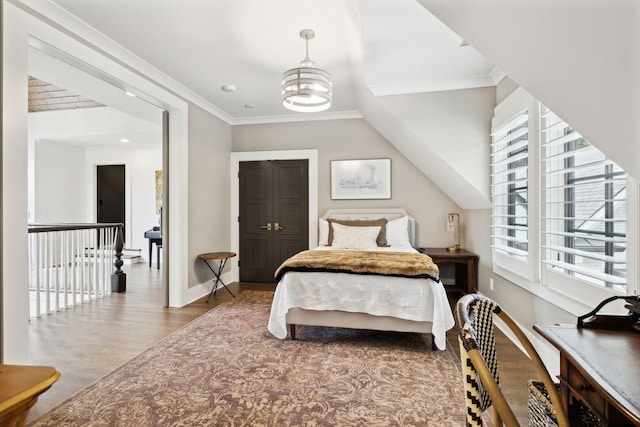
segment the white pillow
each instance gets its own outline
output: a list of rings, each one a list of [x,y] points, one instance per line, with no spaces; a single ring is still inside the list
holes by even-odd
[[[402,217],[394,220],[389,221],[386,225],[386,238],[388,246],[406,246],[410,247],[411,245],[409,238],[408,225],[408,219],[407,215]]]
[[[333,235],[332,248],[337,249],[375,250],[378,246],[376,240],[381,227],[379,226],[354,227],[333,223]]]
[[[320,218],[319,221],[319,232],[318,245],[321,246],[328,246],[329,225],[328,221],[325,219]]]

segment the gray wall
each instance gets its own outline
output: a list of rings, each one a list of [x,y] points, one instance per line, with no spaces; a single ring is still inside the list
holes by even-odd
[[[230,211],[229,207],[230,193],[229,176],[230,172],[231,126],[190,103],[189,109],[188,186],[188,229],[189,282],[189,287],[210,281],[211,273],[196,256],[201,253],[228,250],[230,246],[229,226],[230,222]]]
[[[318,203],[319,217],[329,208],[355,208],[400,207],[405,208],[417,221],[417,245],[422,246],[434,246],[443,247],[453,244],[453,235],[446,231],[445,221],[448,212],[460,212],[461,220],[465,224],[464,212],[446,195],[438,188],[404,156],[363,119],[319,121],[234,126],[232,130],[232,151],[239,152],[286,150],[317,149],[319,174]],[[346,159],[370,159],[372,158],[390,158],[392,171],[392,198],[388,200],[331,200],[330,187],[330,161]]]

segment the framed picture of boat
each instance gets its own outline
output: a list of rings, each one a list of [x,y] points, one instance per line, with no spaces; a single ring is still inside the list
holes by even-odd
[[[391,199],[391,159],[366,159],[362,160],[339,160],[331,161],[331,199]]]

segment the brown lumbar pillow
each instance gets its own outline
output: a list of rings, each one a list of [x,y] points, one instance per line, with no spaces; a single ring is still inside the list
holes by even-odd
[[[380,231],[377,237],[376,241],[378,246],[387,246],[386,235],[386,229],[387,219],[383,218],[376,219],[372,220],[348,220],[328,218],[327,221],[329,222],[328,245],[331,246],[333,239],[333,232],[332,223],[336,223],[347,226],[361,226],[359,227],[368,226],[380,226]]]

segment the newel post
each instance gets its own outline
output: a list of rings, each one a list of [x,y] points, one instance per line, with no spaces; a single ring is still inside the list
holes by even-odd
[[[115,242],[115,259],[114,266],[116,267],[116,271],[111,275],[111,284],[112,292],[117,293],[126,291],[126,275],[121,269],[123,264],[122,257],[123,242],[122,231],[123,224],[119,224],[116,229]]]

